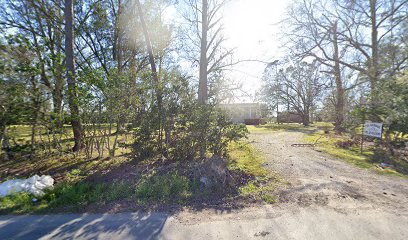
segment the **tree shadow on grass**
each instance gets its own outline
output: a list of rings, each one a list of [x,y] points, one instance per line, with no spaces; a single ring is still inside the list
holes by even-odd
[[[244,186],[249,182],[256,178],[237,170],[229,171],[229,182],[224,185],[220,185],[207,187],[201,182],[196,170],[191,164],[184,162],[158,160],[153,162],[136,160],[113,168],[108,172],[103,174],[97,173],[88,177],[85,181],[96,183],[103,182],[107,184],[115,182],[125,181],[133,186],[134,190],[127,198],[103,204],[94,203],[90,207],[91,211],[100,212],[117,212],[136,211],[141,210],[147,212],[161,212],[176,213],[185,209],[189,209],[193,211],[201,211],[207,209],[215,210],[221,213],[243,208],[257,201],[252,198],[245,198],[240,195],[240,188]]]
[[[383,148],[378,147],[373,150],[373,154],[369,156],[369,161],[372,163],[377,165],[384,169],[390,168],[403,175],[408,176],[408,161],[406,160],[408,155],[405,151],[407,150],[402,149],[395,149],[394,152],[395,152],[393,157],[387,150]],[[405,157],[406,159],[403,158]]]
[[[104,167],[97,163],[94,168],[88,169],[80,179],[74,183],[66,183],[65,190],[58,189],[59,185],[44,198],[38,201],[45,200],[46,206],[42,208],[30,207],[31,199],[25,203],[28,209],[21,211],[22,206],[15,206],[2,210],[2,214],[15,213],[65,213],[76,212],[81,213],[86,212],[103,213],[132,212],[136,211],[149,212],[162,212],[173,214],[188,209],[194,211],[213,210],[220,214],[247,207],[247,206],[260,203],[261,200],[250,197],[244,197],[240,195],[240,188],[252,181],[256,181],[255,177],[236,170],[228,172],[233,182],[223,187],[205,188],[200,181],[200,177],[190,165],[195,161],[185,162],[157,159],[149,160],[132,159],[130,155],[126,156],[128,160]],[[173,192],[162,195],[148,194],[144,196],[138,190],[143,182],[148,189],[152,187],[149,179],[156,179],[163,180],[175,174],[180,176],[189,183],[181,186],[181,191],[177,190],[175,196]],[[52,167],[43,171],[55,177],[56,174],[74,169],[83,169],[84,165],[89,164],[89,160],[78,159],[77,161],[68,162],[59,166]],[[171,186],[161,188],[164,182],[158,181],[155,191],[173,191]],[[172,185],[174,179],[170,179],[166,184]],[[186,197],[180,197],[176,194],[187,194]],[[100,158],[101,163],[109,160]],[[60,201],[55,204],[55,198]]]

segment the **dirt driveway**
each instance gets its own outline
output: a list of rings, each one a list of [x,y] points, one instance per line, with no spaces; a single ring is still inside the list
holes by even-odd
[[[408,180],[397,177],[377,174],[371,170],[363,169],[353,166],[343,161],[309,147],[291,147],[292,144],[302,142],[303,133],[294,131],[258,133],[251,134],[251,140],[255,147],[263,152],[267,160],[265,167],[277,172],[286,180],[289,182],[288,186],[282,189],[279,195],[280,202],[295,204],[302,206],[316,205],[325,206],[345,213],[354,212],[358,209],[370,209],[391,212],[397,214],[408,213]]]

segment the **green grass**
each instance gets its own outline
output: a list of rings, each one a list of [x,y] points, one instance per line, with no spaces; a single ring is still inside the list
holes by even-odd
[[[19,214],[39,212],[43,209],[47,208],[48,207],[48,203],[46,201],[40,200],[37,204],[33,204],[31,200],[35,197],[33,195],[25,192],[20,192],[22,193],[18,193],[4,197],[5,198],[0,198],[0,214],[10,214],[8,213]]]
[[[0,199],[0,214],[15,214],[38,213],[43,213],[55,211],[60,212],[82,211],[87,206],[94,203],[101,205],[118,200],[133,198],[135,195],[135,189],[134,185],[128,182],[116,182],[108,184],[93,184],[79,182],[81,183],[63,183],[58,185],[52,190],[47,191],[44,196],[36,197],[34,195],[24,192],[13,194]],[[34,197],[38,200],[36,203],[31,202]]]
[[[30,144],[31,139],[32,127],[33,126],[27,125],[12,125],[7,128],[7,132],[10,138],[14,139],[15,140],[17,144],[22,145]],[[36,131],[37,133],[35,138],[36,142],[48,141],[48,129],[42,126],[37,126]],[[70,125],[64,125],[63,128],[63,133],[56,135],[60,135],[62,141],[63,140],[67,140],[73,137],[72,128]],[[70,141],[67,141],[63,144],[69,144]],[[51,132],[50,134],[50,138],[52,138]]]
[[[46,191],[45,195],[40,197],[35,197],[34,195],[24,192],[13,194],[0,199],[0,214],[28,214],[26,213],[36,214],[52,212],[83,212],[90,204],[95,204],[99,207],[103,207],[106,204],[120,200],[128,200],[140,204],[163,203],[184,203],[191,198],[193,190],[195,186],[187,177],[178,175],[177,173],[170,173],[162,176],[155,175],[144,179],[138,184],[123,181],[110,183],[101,183],[93,184],[86,182],[81,182],[75,183],[71,182],[67,182],[56,185],[54,189]],[[38,200],[36,203],[31,202],[34,197]]]
[[[309,143],[314,143],[318,139],[317,145],[318,143],[318,149],[322,151],[345,160],[350,163],[363,168],[371,168],[372,164],[367,161],[370,155],[372,155],[372,151],[368,151],[366,150],[362,153],[360,153],[360,149],[358,147],[354,147],[347,149],[340,148],[335,145],[338,141],[346,140],[348,137],[340,136],[336,136],[325,134],[320,131],[314,132],[316,133],[306,135],[304,138],[305,141]]]
[[[262,165],[265,161],[264,157],[259,152],[254,149],[252,145],[244,141],[239,142],[234,142],[230,144],[229,149],[229,156],[230,156],[228,164],[228,168],[232,170],[240,170],[248,174],[252,175],[256,177],[264,177],[269,173]]]
[[[165,175],[159,176],[155,175],[145,179],[137,186],[136,193],[136,198],[139,203],[144,204],[154,202],[162,202],[160,203],[173,202],[182,203],[188,200],[192,195],[192,191],[193,186],[191,182],[187,177],[179,175],[176,173],[170,173]]]
[[[348,140],[351,139],[345,135],[340,136],[332,133],[328,134],[325,134],[321,131],[315,131],[304,136],[304,141],[310,143],[315,143],[316,140],[319,139],[317,149],[346,161],[347,162],[358,167],[366,169],[372,169],[379,173],[382,173],[396,175],[402,177],[406,177],[405,175],[398,172],[392,169],[388,169],[382,170],[378,168],[377,164],[384,161],[381,159],[377,159],[374,163],[374,151],[372,147],[364,147],[362,154],[360,151],[360,146],[356,145],[349,148],[341,148],[336,146],[336,142]]]
[[[312,131],[316,129],[321,129],[332,128],[334,124],[327,122],[315,122],[306,127],[301,124],[293,123],[286,123],[282,124],[272,123],[261,125],[256,126],[250,125],[247,126],[249,132],[254,133],[264,132],[275,131],[300,131],[307,132]]]
[[[0,199],[0,214],[25,214],[29,213],[33,214],[55,212],[83,212],[90,205],[102,208],[107,204],[120,200],[125,200],[143,205],[150,204],[173,203],[184,204],[194,198],[207,198],[212,196],[212,192],[207,192],[200,187],[198,183],[193,181],[188,178],[173,171],[164,175],[158,175],[153,172],[153,175],[145,176],[138,184],[126,181],[107,183],[94,183],[84,182],[84,179],[88,176],[92,169],[110,167],[123,164],[122,158],[116,158],[112,159],[83,161],[82,159],[70,159],[69,162],[56,162],[52,164],[57,168],[62,167],[69,163],[77,167],[66,170],[64,181],[56,185],[54,189],[47,191],[45,195],[41,197],[35,197],[39,200],[35,203],[32,202],[33,195],[26,193],[18,193]],[[271,193],[274,189],[275,180],[262,165],[265,161],[262,155],[257,151],[248,142],[238,142],[230,145],[230,156],[228,168],[234,170],[241,171],[252,176],[255,179],[239,189],[240,196],[250,196],[268,203],[272,203],[276,201],[276,197]]]
[[[28,149],[27,151],[15,149],[13,147],[12,156],[9,161],[4,161],[2,158],[3,151],[0,151],[0,179],[5,180],[15,178],[29,177],[35,174],[46,174],[64,176],[59,181],[65,181],[76,182],[96,172],[117,167],[124,163],[132,160],[127,155],[131,153],[132,149],[128,147],[118,144],[116,150],[115,158],[108,158],[108,151],[104,147],[104,154],[102,158],[97,158],[98,154],[96,149],[93,150],[93,154],[88,158],[84,151],[74,155],[70,150],[73,145],[72,139],[63,140],[72,132],[70,126],[64,126],[67,132],[62,138],[62,152],[58,149],[42,149],[40,144],[34,154],[30,155],[30,145],[20,145]],[[19,125],[17,126],[10,126],[8,130],[10,134],[15,138],[18,144],[26,144],[26,141],[20,141],[17,139],[30,139],[31,127],[27,125]],[[125,143],[129,144],[134,141],[128,134]],[[122,134],[118,136],[118,141],[125,142],[125,136]],[[110,137],[111,147],[113,144],[114,136]],[[44,141],[48,141],[45,136],[42,136]],[[12,146],[15,143],[11,141]]]
[[[229,154],[230,156],[228,166],[229,170],[237,170],[253,176],[254,180],[249,181],[248,183],[238,189],[241,196],[247,197],[251,197],[255,199],[263,201],[270,204],[275,203],[277,199],[273,192],[274,192],[276,186],[281,180],[277,176],[273,176],[271,172],[264,168],[262,165],[265,161],[265,159],[262,154],[258,151],[249,143],[244,141],[239,141],[241,142],[231,143],[229,147]]]
[[[298,130],[304,130],[308,128],[300,124],[291,124],[293,123],[285,124],[277,124],[273,123],[275,124],[268,124],[255,126],[251,125],[248,125],[247,127],[250,132],[260,132],[275,131],[279,131]]]
[[[17,158],[19,158],[19,154],[25,155],[30,152],[31,148],[31,132],[32,130],[30,125],[12,125],[7,127],[7,134],[11,139],[10,143],[14,147],[13,149]],[[53,136],[46,127],[42,126],[37,126],[35,141],[37,145],[36,148],[36,154],[40,157],[45,154],[49,156],[50,152],[44,150],[43,148],[48,148],[53,142]],[[62,152],[70,152],[71,148],[74,146],[74,142],[72,128],[70,125],[64,125],[61,133],[55,133],[55,137],[60,144]],[[131,152],[127,149],[117,145],[116,154],[122,154]],[[106,131],[107,135],[108,133],[109,124],[101,124],[101,129],[97,130],[97,135],[102,133],[98,131]],[[51,148],[51,153],[56,154],[61,153],[60,149],[55,149]],[[113,135],[109,140],[112,147],[115,137]],[[120,134],[118,138],[119,142],[124,139],[124,135]],[[112,126],[112,133],[116,132],[116,126],[114,123]],[[133,139],[128,139],[127,144],[131,143]],[[93,157],[97,156],[96,150],[94,150]],[[105,156],[109,154],[105,149]],[[14,146],[14,143],[18,144],[18,147]],[[94,132],[90,128],[89,131]],[[85,134],[88,134],[87,130]]]
[[[276,203],[278,201],[277,197],[273,195],[263,194],[261,197],[263,201],[267,203],[272,204]]]
[[[239,189],[239,190],[241,196],[251,197],[257,200],[262,200],[267,203],[271,204],[277,202],[277,198],[273,193],[276,187],[276,182],[270,181],[270,179],[266,178],[262,179],[264,180],[255,180],[251,181],[244,186]]]

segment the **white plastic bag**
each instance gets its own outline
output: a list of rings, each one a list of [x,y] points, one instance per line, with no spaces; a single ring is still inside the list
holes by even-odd
[[[35,175],[27,179],[21,180],[23,179],[17,179],[9,180],[0,184],[0,197],[2,197],[15,193],[19,192],[24,191],[31,193],[36,196],[40,196],[44,195],[44,190],[53,188],[54,180],[51,176],[47,175],[42,175],[41,177],[37,175]]]

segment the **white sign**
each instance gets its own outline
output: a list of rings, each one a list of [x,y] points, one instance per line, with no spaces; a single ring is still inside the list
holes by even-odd
[[[383,123],[365,122],[364,127],[364,135],[374,137],[381,138],[382,136],[382,127]]]

